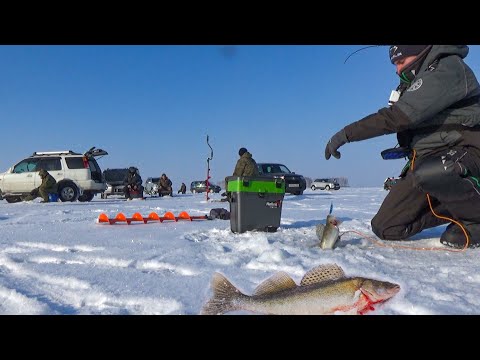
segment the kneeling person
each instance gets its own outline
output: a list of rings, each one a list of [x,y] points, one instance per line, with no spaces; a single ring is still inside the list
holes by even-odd
[[[24,198],[24,201],[30,201],[38,197],[42,197],[42,203],[45,203],[49,201],[49,193],[57,193],[57,183],[54,177],[49,174],[46,170],[40,168],[39,175],[43,181],[40,186],[32,190],[29,195]]]
[[[165,195],[173,196],[172,182],[171,181],[164,172],[160,178],[159,182],[158,187],[159,196],[161,197]]]

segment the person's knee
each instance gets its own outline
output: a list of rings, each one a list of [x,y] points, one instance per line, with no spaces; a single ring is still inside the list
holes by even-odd
[[[372,232],[378,237],[383,240],[387,240],[384,237],[384,227],[382,226],[383,222],[378,221],[378,217],[376,215],[372,220],[371,222]]]
[[[405,240],[408,236],[408,226],[402,225],[396,225],[390,224],[385,221],[377,216],[375,216],[371,222],[372,232],[379,238],[383,240]]]

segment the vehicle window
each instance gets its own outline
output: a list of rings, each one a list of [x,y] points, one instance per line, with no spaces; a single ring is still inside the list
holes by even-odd
[[[67,157],[65,158],[67,166],[70,169],[81,169],[85,168],[83,160],[83,157]]]
[[[90,170],[99,172],[100,174],[101,172],[100,168],[98,164],[94,158],[89,158],[88,162]]]
[[[291,173],[291,171],[284,165],[280,165],[279,167],[279,171],[274,171],[276,172],[287,173]]]
[[[13,170],[13,173],[18,173],[31,172],[36,171],[37,167],[37,162],[38,164],[39,159],[35,159],[31,158],[33,159],[26,159],[22,161],[16,165],[15,166]]]
[[[90,158],[88,158],[88,166],[90,170],[91,178],[93,180],[102,181],[102,173],[100,168],[98,164],[94,158],[92,157]]]
[[[51,158],[41,158],[38,163],[37,165],[37,169],[44,169],[48,171],[62,170],[60,157],[53,157]]]
[[[123,183],[123,181],[128,172],[128,168],[121,168],[117,169],[107,169],[103,171],[103,175],[107,183],[112,183],[110,184],[119,183]]]
[[[156,183],[158,183],[160,180],[160,178],[153,178],[152,177],[151,182]]]

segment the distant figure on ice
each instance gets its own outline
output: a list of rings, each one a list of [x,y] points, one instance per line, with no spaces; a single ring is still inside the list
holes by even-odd
[[[54,177],[49,174],[45,169],[40,169],[38,173],[42,180],[42,182],[40,186],[32,190],[30,194],[24,197],[24,201],[30,201],[38,197],[42,197],[42,203],[47,203],[49,200],[49,193],[57,193],[57,183]]]
[[[128,171],[124,179],[124,183],[125,187],[124,186],[125,199],[131,200],[135,197],[143,197],[143,191],[142,180],[137,168],[132,166],[130,166]]]
[[[178,194],[186,194],[186,187],[185,183],[182,182],[180,189],[178,190]]]
[[[172,196],[173,196],[172,182],[171,181],[164,172],[160,177],[159,181],[158,192],[160,197],[167,195]]]

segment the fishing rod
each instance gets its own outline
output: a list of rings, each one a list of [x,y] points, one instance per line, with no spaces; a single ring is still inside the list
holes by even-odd
[[[350,57],[359,52],[363,50],[365,50],[369,48],[376,47],[387,46],[385,45],[368,45],[370,46],[366,46],[356,50],[356,51],[353,52],[345,59],[344,64],[347,62]]]
[[[209,199],[209,179],[211,178],[210,175],[210,162],[213,158],[213,149],[211,145],[209,143],[209,137],[207,134],[207,137],[206,142],[210,149],[210,155],[207,159],[207,169],[206,188],[206,199],[207,203]]]

